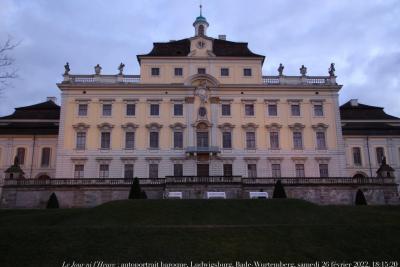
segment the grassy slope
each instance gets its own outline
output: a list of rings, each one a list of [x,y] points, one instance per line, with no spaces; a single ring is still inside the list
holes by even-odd
[[[116,201],[91,209],[47,210],[0,210],[0,266],[60,266],[63,260],[87,261],[96,260],[115,261],[162,260],[175,261],[195,260],[213,260],[228,261],[252,259],[275,261],[283,260],[290,261],[338,260],[393,259],[400,258],[400,206],[363,207],[345,206],[318,206],[306,202],[293,200],[231,200],[227,201],[175,200],[164,201],[154,200],[138,200],[134,201]]]

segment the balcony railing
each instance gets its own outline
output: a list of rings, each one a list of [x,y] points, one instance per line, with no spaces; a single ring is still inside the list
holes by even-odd
[[[248,178],[237,176],[180,176],[168,176],[165,178],[140,178],[139,180],[141,185],[152,186],[163,186],[177,184],[224,184],[228,185],[239,184],[244,186],[261,185],[274,185],[279,179],[285,185],[303,185],[307,186],[318,185],[388,185],[395,183],[393,178],[362,178],[340,177],[329,177],[325,178],[321,177],[288,177],[274,178],[270,177]],[[112,178],[53,178],[51,179],[4,179],[4,187],[25,186],[130,186],[134,179]]]
[[[140,81],[140,75],[65,75],[64,78],[63,83],[76,83],[80,84],[82,83],[86,84],[95,83],[111,84],[116,83],[139,83]]]
[[[325,76],[263,76],[263,84],[270,85],[336,85],[336,79],[335,77]]]
[[[220,148],[216,146],[202,147],[192,146],[190,146],[186,148],[186,153],[193,154],[215,154],[220,153]]]

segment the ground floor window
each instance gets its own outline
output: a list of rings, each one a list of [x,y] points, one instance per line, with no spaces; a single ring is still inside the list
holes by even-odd
[[[272,177],[281,177],[281,168],[280,164],[272,164]]]
[[[328,177],[329,175],[328,168],[328,164],[319,164],[320,176],[321,177]]]
[[[124,177],[125,179],[129,179],[134,177],[134,165],[132,164],[125,164],[124,167]]]
[[[84,176],[84,165],[82,164],[76,164],[74,167],[74,178],[83,178]]]
[[[296,173],[296,177],[305,177],[305,173],[304,164],[297,164],[295,165]]]
[[[183,176],[183,164],[174,164],[174,176]]]
[[[149,178],[158,178],[158,164],[156,164],[152,163],[154,164],[149,164]]]
[[[100,164],[99,169],[99,178],[109,178],[109,165],[107,164]]]
[[[233,176],[232,165],[233,164],[223,164],[223,175],[226,176]]]
[[[257,177],[257,168],[256,164],[249,164],[247,165],[248,169],[248,177],[253,178]]]

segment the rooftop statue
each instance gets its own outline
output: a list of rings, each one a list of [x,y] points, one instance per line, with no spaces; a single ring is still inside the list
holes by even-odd
[[[302,76],[306,76],[307,72],[307,69],[303,64],[300,69],[300,73]]]
[[[69,68],[69,64],[67,61],[66,64],[64,66],[65,70],[64,75],[69,75],[70,67]]]
[[[335,75],[335,69],[334,65],[336,64],[332,63],[331,64],[329,69],[329,73],[330,77],[334,77]]]
[[[119,75],[123,75],[123,70],[125,66],[122,62],[121,62],[118,68],[119,71]]]
[[[93,68],[95,69],[95,73],[96,75],[100,75],[101,73],[101,69],[102,69],[100,65],[98,64]]]
[[[283,73],[284,67],[282,63],[281,62],[278,68],[279,76],[283,76]]]

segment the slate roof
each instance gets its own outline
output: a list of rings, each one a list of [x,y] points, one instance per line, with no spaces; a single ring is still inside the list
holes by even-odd
[[[37,134],[44,135],[57,135],[58,133],[60,112],[60,107],[52,101],[47,101],[33,105],[16,108],[13,114],[6,116],[0,118],[0,135],[7,135],[11,134],[16,135]]]
[[[140,57],[179,57],[179,56],[186,57],[190,52],[190,44],[191,42],[189,38],[180,40],[161,43],[159,42],[153,44],[153,48],[150,53],[137,56],[139,63],[140,61]],[[248,47],[248,43],[242,42],[234,42],[223,40],[217,39],[213,39],[213,53],[218,57],[262,57],[264,61],[265,56],[253,53]]]
[[[340,107],[340,111],[341,119],[344,120],[399,120],[400,123],[400,118],[390,115],[386,114],[383,109],[385,109],[381,107],[371,106],[359,103],[357,106],[352,106],[350,101],[348,101]]]

